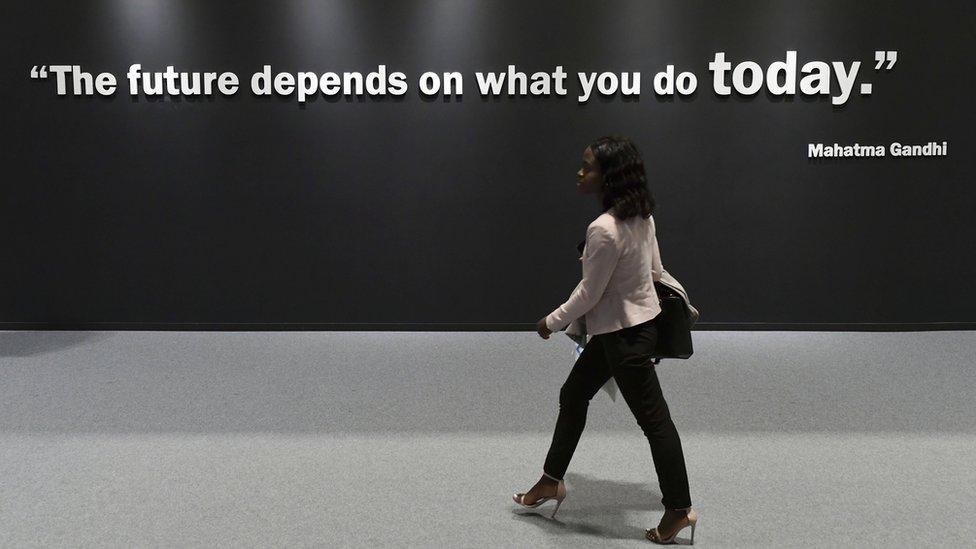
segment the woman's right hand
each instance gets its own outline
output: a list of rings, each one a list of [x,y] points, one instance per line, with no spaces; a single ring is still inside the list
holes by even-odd
[[[548,339],[552,332],[552,331],[548,329],[546,322],[546,317],[544,317],[538,321],[536,325],[536,329],[539,335],[544,339]]]

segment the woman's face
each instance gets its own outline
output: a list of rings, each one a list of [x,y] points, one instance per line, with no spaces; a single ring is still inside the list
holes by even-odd
[[[583,151],[582,166],[577,173],[578,182],[577,187],[578,191],[583,194],[596,194],[601,192],[603,183],[602,175],[599,168],[597,161],[591,149],[588,147]]]

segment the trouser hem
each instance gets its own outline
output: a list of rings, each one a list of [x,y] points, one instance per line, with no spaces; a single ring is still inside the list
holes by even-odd
[[[671,506],[665,505],[665,510],[688,510],[693,506],[689,503],[688,505],[682,506],[677,506],[673,507]]]

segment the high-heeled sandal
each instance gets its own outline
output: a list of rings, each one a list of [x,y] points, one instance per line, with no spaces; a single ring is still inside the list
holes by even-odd
[[[675,544],[677,534],[687,526],[691,526],[691,535],[690,544],[693,545],[695,528],[698,520],[698,516],[697,511],[689,507],[685,517],[682,520],[675,532],[668,538],[662,538],[656,527],[645,530],[645,537],[654,542],[660,544]]]
[[[527,493],[517,493],[513,495],[513,500],[520,505],[527,508],[535,508],[548,501],[552,500],[556,501],[556,506],[550,518],[554,518],[562,502],[565,498],[567,494],[567,489],[564,480],[558,480],[556,495],[548,496],[543,496],[539,498],[532,504],[526,504],[521,500]],[[557,480],[546,474],[542,473],[547,477]]]

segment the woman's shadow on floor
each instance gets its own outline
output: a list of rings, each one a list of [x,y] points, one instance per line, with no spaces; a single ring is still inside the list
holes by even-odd
[[[0,357],[25,357],[49,353],[84,344],[93,342],[110,337],[110,335],[98,332],[84,331],[0,331]]]
[[[549,519],[556,503],[548,502],[535,509],[515,508],[516,519],[535,523],[549,534],[580,534],[612,539],[644,539],[645,529],[655,526],[663,513],[663,507],[660,502],[661,495],[650,489],[648,482],[621,482],[590,477],[578,474],[567,474],[566,483],[568,492],[554,519]]]

